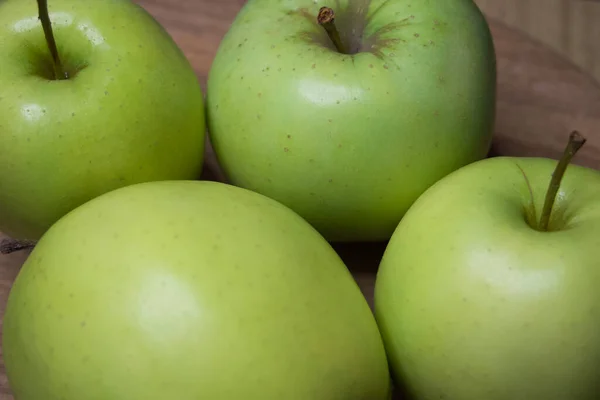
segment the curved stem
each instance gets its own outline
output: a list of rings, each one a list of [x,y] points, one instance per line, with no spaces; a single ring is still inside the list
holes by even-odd
[[[68,75],[63,68],[58,52],[52,28],[47,5],[47,0],[37,0],[38,5],[39,17],[41,22],[48,47],[52,57],[53,63],[54,75],[56,80],[61,80],[68,79]]]
[[[332,8],[326,7],[321,7],[321,8],[318,14],[317,21],[325,30],[338,51],[343,54],[347,54],[348,52],[346,48],[342,42],[340,37],[339,32],[335,24],[335,14]]]
[[[558,191],[565,172],[569,164],[574,156],[583,145],[585,144],[586,140],[579,132],[575,131],[570,134],[568,143],[563,154],[563,155],[557,164],[549,185],[538,227],[539,231],[547,231],[552,211],[556,197]]]

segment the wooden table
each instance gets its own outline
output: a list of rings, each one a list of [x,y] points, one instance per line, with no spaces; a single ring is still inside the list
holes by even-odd
[[[588,142],[578,155],[575,163],[600,169],[600,85],[573,65],[547,49],[496,21],[490,20],[496,46],[499,69],[498,115],[495,140],[492,151],[493,155],[542,156],[557,158],[562,151],[568,132],[576,128],[588,137]],[[219,43],[244,1],[240,0],[137,0],[164,25],[184,51],[193,65],[204,89],[207,75]],[[384,248],[384,244],[367,244],[356,246],[335,246],[350,268],[368,300],[371,301],[376,268]],[[27,254],[18,253],[7,256],[0,255],[0,315],[3,315],[4,307],[11,285]],[[0,400],[12,400],[3,368],[0,361]],[[221,179],[218,167],[209,149],[206,172],[208,178]]]

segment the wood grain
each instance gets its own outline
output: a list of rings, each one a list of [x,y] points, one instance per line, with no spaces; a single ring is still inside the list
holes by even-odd
[[[597,82],[571,62],[564,59],[557,52],[527,38],[522,32],[510,28],[496,20],[490,19],[496,47],[499,69],[498,118],[493,150],[495,155],[542,156],[557,158],[561,152],[570,129],[578,129],[588,137],[589,141],[576,160],[580,164],[598,168],[600,164],[600,89]],[[141,4],[165,26],[193,64],[201,85],[205,88],[208,71],[219,43],[242,4],[243,0],[138,0]],[[335,246],[353,273],[367,299],[371,302],[376,269],[386,244],[364,244]],[[22,253],[9,256],[0,256],[0,315],[3,315],[5,302],[11,285],[26,256]],[[217,164],[209,148],[207,163],[207,178],[219,179],[220,175]],[[2,365],[0,362],[0,400],[12,400]]]
[[[600,82],[600,32],[600,2],[595,0],[475,0],[482,10],[490,17],[505,23],[510,27],[526,34],[530,37],[541,42],[549,48],[555,51],[588,73]]]

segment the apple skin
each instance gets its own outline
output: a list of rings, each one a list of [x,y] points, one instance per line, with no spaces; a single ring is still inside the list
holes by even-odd
[[[221,43],[211,68],[207,88],[207,119],[209,134],[220,164],[231,183],[260,192],[289,206],[316,227],[330,241],[368,241],[387,240],[408,208],[426,188],[453,170],[484,157],[490,146],[495,116],[496,80],[495,52],[487,23],[474,2],[461,0],[431,1],[387,0],[326,2],[314,0],[249,0],[237,16]],[[335,51],[324,29],[317,24],[316,17],[321,6],[334,6],[341,37],[346,39],[350,20],[361,21],[366,19],[357,9],[368,10],[363,51],[350,56]]]
[[[557,161],[543,158],[503,158],[484,160],[463,168],[438,182],[418,199],[399,225],[386,249],[377,277],[375,292],[375,312],[386,347],[396,383],[404,387],[411,400],[441,399],[485,400],[597,400],[600,387],[600,262],[597,254],[600,243],[600,172],[577,165],[569,165],[557,197],[549,232],[534,230],[526,221],[525,210],[531,198],[521,167],[530,181],[538,217]]]
[[[10,385],[18,400],[110,400],[194,399],[387,400],[391,385],[384,347],[373,314],[354,279],[336,253],[315,229],[286,207],[259,194],[222,183],[203,181],[162,181],[135,185],[102,195],[67,214],[44,235],[22,268],[10,293],[3,327],[3,351]]]
[[[0,52],[2,59],[0,75],[0,230],[15,238],[36,240],[64,214],[88,200],[110,190],[140,182],[159,180],[194,179],[201,174],[206,126],[203,95],[192,67],[166,31],[142,8],[127,0],[86,1],[76,0],[49,0],[49,10],[62,62],[73,77],[66,81],[51,80],[52,63],[41,26],[35,0],[8,0],[0,2]]]

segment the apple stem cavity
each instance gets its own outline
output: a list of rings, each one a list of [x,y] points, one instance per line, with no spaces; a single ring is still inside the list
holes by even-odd
[[[574,131],[569,135],[569,140],[562,157],[558,162],[554,171],[547,191],[543,208],[538,226],[538,230],[543,231],[548,231],[549,224],[552,211],[558,191],[560,187],[562,179],[569,164],[575,155],[587,141],[579,132]]]
[[[34,248],[37,243],[34,241],[24,240],[4,239],[0,244],[0,254],[7,255],[16,252],[24,250],[29,250]]]
[[[332,8],[326,7],[321,7],[318,14],[317,20],[319,25],[320,25],[324,28],[333,44],[334,44],[338,52],[344,54],[348,54],[348,51],[343,44],[340,37],[339,32],[335,24],[335,14]]]
[[[59,56],[57,47],[52,28],[48,10],[47,0],[37,0],[39,14],[39,18],[41,22],[48,47],[52,57],[53,63],[54,75],[56,80],[64,80],[68,79],[68,73],[64,70]]]

